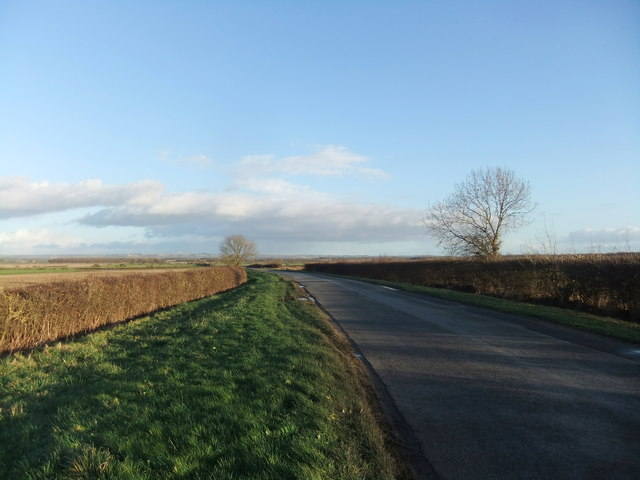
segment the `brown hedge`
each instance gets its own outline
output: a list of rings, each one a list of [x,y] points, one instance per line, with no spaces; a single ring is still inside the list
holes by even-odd
[[[0,293],[0,353],[29,348],[55,340],[90,331],[106,325],[126,320],[185,302],[209,296],[235,287],[245,282],[247,278],[245,270],[233,267],[210,267],[183,271],[171,271],[156,273],[135,273],[115,276],[96,276],[80,280],[41,284],[12,289]]]
[[[464,291],[529,302],[579,309],[640,322],[640,254],[630,254],[508,257],[490,261],[481,259],[435,259],[423,261],[360,262],[318,263],[308,264],[304,267],[310,271],[347,275]]]

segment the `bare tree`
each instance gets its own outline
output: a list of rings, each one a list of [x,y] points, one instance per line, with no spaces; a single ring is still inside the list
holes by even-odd
[[[444,200],[435,204],[427,213],[425,223],[428,233],[436,239],[438,245],[453,255],[479,255],[493,257],[498,256],[504,234],[526,223],[527,216],[534,208],[531,198],[529,183],[517,178],[513,171],[498,167],[475,170],[462,182],[456,185],[453,193]]]
[[[247,239],[241,235],[230,235],[224,239],[220,246],[220,255],[221,259],[225,264],[239,266],[248,263],[256,257],[257,253],[257,248],[255,243]]]

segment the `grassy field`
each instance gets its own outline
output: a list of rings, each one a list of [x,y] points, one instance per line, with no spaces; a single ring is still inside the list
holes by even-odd
[[[640,344],[640,323],[634,322],[629,322],[615,318],[607,317],[574,310],[515,301],[493,297],[438,288],[419,286],[403,283],[357,277],[348,277],[357,280],[389,286],[412,292],[425,294],[443,299],[492,309],[508,313],[537,317],[560,324]]]
[[[299,300],[300,294],[292,285],[270,274],[251,273],[251,282],[232,291],[178,307],[64,343],[0,358],[0,479],[108,478],[113,479],[400,479],[407,475],[385,448],[385,436],[370,402],[371,396],[364,384],[362,366],[354,360],[350,348],[312,303]]]

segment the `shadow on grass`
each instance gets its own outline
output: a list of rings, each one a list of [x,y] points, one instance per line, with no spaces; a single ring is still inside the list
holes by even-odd
[[[5,479],[42,478],[291,478],[366,478],[365,470],[380,471],[379,464],[368,467],[361,453],[354,462],[352,450],[369,450],[384,463],[384,455],[367,445],[356,447],[344,443],[336,427],[346,400],[338,400],[341,378],[314,322],[296,320],[287,304],[285,283],[267,275],[252,275],[252,279],[242,287],[63,343],[0,359],[0,477]]]

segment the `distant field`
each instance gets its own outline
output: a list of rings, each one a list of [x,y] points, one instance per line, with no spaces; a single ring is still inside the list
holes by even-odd
[[[97,262],[37,262],[33,263],[15,262],[0,262],[0,274],[12,272],[18,273],[39,272],[58,272],[84,270],[105,269],[144,269],[153,268],[157,269],[174,268],[190,268],[197,267],[199,263],[187,262],[168,262],[164,263],[158,262],[129,262],[117,261]]]
[[[36,264],[2,263],[0,267],[0,292],[7,289],[39,284],[80,279],[98,276],[104,276],[121,275],[135,273],[158,273],[170,269],[174,271],[182,271],[198,267],[194,264],[182,263],[159,264],[121,263],[89,264],[83,263],[48,264]]]
[[[83,269],[87,270],[87,267],[75,267],[50,265],[34,266],[24,266],[12,264],[0,264],[0,275],[32,274],[43,273],[60,273],[77,271]]]
[[[44,273],[35,271],[28,273],[18,273],[8,274],[0,273],[0,291],[12,288],[21,287],[32,285],[72,280],[78,280],[88,278],[106,276],[114,276],[138,274],[152,274],[166,271],[166,269],[125,270],[117,270],[107,270],[97,271],[93,270],[85,271],[70,271],[63,273]],[[184,268],[180,269],[177,268],[171,271],[182,271],[189,270]]]

